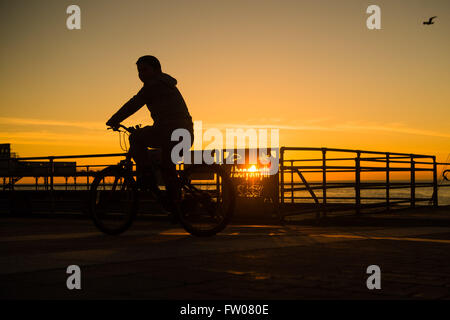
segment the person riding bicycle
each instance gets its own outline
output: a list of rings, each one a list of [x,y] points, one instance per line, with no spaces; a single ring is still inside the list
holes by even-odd
[[[158,59],[153,56],[148,55],[140,57],[136,62],[139,78],[144,84],[140,91],[127,102],[105,123],[116,130],[121,122],[136,112],[146,103],[154,122],[152,126],[146,126],[133,132],[129,137],[130,147],[129,151],[137,165],[137,180],[139,185],[143,186],[152,172],[147,147],[161,149],[161,170],[171,204],[176,204],[179,199],[179,188],[176,170],[176,166],[171,159],[171,149],[179,142],[170,140],[173,130],[180,128],[186,129],[191,135],[191,147],[194,139],[192,118],[180,92],[176,86],[178,81],[169,75],[162,72],[161,65]],[[176,206],[171,208],[173,212]]]

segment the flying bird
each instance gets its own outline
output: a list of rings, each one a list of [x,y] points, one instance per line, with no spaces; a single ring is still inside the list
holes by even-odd
[[[432,21],[432,20],[438,16],[432,16],[434,17],[430,17],[428,21],[424,21],[423,24],[426,25],[430,25],[435,23]]]

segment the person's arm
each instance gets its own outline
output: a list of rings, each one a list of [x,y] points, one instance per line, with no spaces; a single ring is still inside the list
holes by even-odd
[[[136,112],[146,103],[144,98],[143,89],[140,90],[140,91],[121,107],[107,122],[106,125],[113,127],[118,125],[121,122]]]

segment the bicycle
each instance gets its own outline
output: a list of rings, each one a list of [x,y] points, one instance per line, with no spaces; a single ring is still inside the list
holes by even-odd
[[[235,191],[226,167],[222,167],[216,164],[209,165],[203,164],[184,165],[184,170],[177,172],[181,195],[178,213],[176,217],[186,231],[195,236],[212,236],[223,230],[231,220],[235,205]],[[89,207],[91,216],[96,227],[103,232],[110,235],[118,235],[130,228],[138,212],[140,194],[149,191],[164,208],[168,202],[164,191],[158,187],[157,174],[160,167],[156,159],[152,159],[151,164],[150,180],[143,186],[138,186],[136,182],[130,153],[126,151],[125,159],[116,164],[107,167],[97,173],[90,187]],[[114,131],[123,132],[121,128],[130,133],[139,128],[121,126]]]

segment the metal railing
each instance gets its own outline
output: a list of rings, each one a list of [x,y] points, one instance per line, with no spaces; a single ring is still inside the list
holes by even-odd
[[[326,148],[307,148],[281,147],[280,152],[280,206],[297,204],[308,199],[313,199],[316,208],[320,208],[325,215],[328,209],[339,207],[353,207],[359,214],[364,207],[385,207],[389,209],[397,205],[407,205],[414,207],[419,203],[426,203],[438,207],[438,166],[449,165],[449,163],[437,163],[435,156],[427,155]],[[416,191],[421,188],[428,188],[432,190],[430,197],[418,196]],[[362,196],[362,192],[370,190],[372,194]],[[375,175],[370,179],[361,177],[362,175]],[[393,191],[404,191],[397,195],[393,195]],[[391,175],[401,175],[394,180]],[[309,180],[305,177],[309,175]]]
[[[106,164],[102,164],[76,165],[73,172],[65,174],[57,172],[55,164],[58,163],[54,160],[69,159],[98,158],[107,158],[125,156],[125,153],[115,153],[113,154],[101,154],[79,155],[58,156],[36,157],[30,157],[3,159],[0,159],[0,163],[7,163],[7,165],[2,165],[1,167],[3,182],[3,190],[13,190],[17,187],[26,188],[34,187],[36,191],[40,187],[47,191],[51,191],[55,189],[55,178],[60,177],[65,178],[64,188],[67,190],[71,187],[88,187],[90,184],[90,178],[95,176],[97,170],[89,170],[93,168],[103,168],[114,163]],[[41,166],[38,174],[27,173],[25,169],[20,167],[21,162],[32,163],[39,160]],[[16,184],[20,179],[25,177],[32,177],[36,180],[34,184],[28,184],[24,183]],[[77,183],[77,177],[86,177],[86,183],[84,184]],[[74,183],[70,185],[67,181],[70,176],[74,179]],[[39,185],[38,180],[42,177],[44,181],[43,185]],[[44,159],[46,163],[42,163]]]
[[[438,163],[435,156],[427,155],[326,148],[281,147],[279,151],[279,169],[276,179],[271,179],[274,202],[281,210],[303,204],[312,204],[311,208],[325,213],[329,210],[341,208],[353,208],[359,214],[363,208],[382,206],[389,209],[395,206],[406,205],[413,207],[420,204],[429,204],[438,207],[438,168],[450,163]],[[51,196],[54,190],[88,190],[91,180],[100,169],[117,162],[118,157],[124,157],[126,153],[114,153],[112,154],[98,154],[0,159],[0,175],[3,179],[3,190],[40,190],[49,191]],[[19,172],[14,170],[13,163],[43,161],[41,174],[24,176],[35,179],[34,183],[17,182]],[[75,165],[74,173],[66,174],[57,167],[58,160],[77,159],[87,158],[115,158],[113,162],[102,164],[83,164]],[[427,188],[431,190],[430,195],[425,196],[419,191]],[[69,178],[73,178],[73,183],[68,183]],[[40,184],[39,179],[43,179],[44,183]],[[292,214],[300,213],[294,210]],[[446,184],[441,187],[450,186]]]

